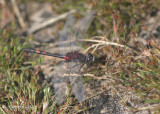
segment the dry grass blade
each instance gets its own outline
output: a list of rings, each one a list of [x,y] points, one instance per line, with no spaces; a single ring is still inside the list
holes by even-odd
[[[105,45],[105,44],[110,45],[115,45],[116,46],[130,48],[125,45],[119,44],[114,42],[110,42],[97,40],[84,39],[84,41],[88,42],[92,42],[99,43]]]
[[[27,33],[30,34],[31,34],[37,31],[50,25],[58,21],[67,17],[68,15],[76,12],[76,10],[72,10],[59,16],[54,18],[52,18],[42,23],[35,26],[32,26],[32,27],[28,29]]]
[[[80,76],[91,77],[95,79],[101,80],[104,79],[108,79],[106,77],[108,76],[97,77],[93,74],[84,74],[82,75],[74,73],[70,73],[72,74],[65,74],[62,76],[71,76],[76,77]]]
[[[26,26],[24,21],[22,17],[20,12],[16,3],[16,0],[11,0],[11,1],[13,8],[14,11],[18,19],[20,25],[23,30],[25,30]]]
[[[86,49],[84,52],[84,53],[88,52],[91,48],[95,48],[93,52],[92,53],[97,49],[96,47],[103,45],[112,45],[120,47],[122,47],[132,50],[131,48],[125,45],[120,44],[113,42],[109,42],[100,40],[96,40],[84,39],[84,41],[89,42],[97,43],[99,44],[94,44]]]

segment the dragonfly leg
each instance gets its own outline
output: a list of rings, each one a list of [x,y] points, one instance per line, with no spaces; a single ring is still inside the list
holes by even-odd
[[[79,69],[79,74],[81,74],[81,68],[85,65],[83,64],[82,64]],[[72,68],[78,65],[79,65],[81,64],[77,64],[72,67]]]
[[[84,63],[80,66],[79,71],[80,74],[81,72],[80,71],[81,69],[84,65]]]
[[[70,68],[70,70],[75,67],[81,64],[79,63],[77,64],[76,64]],[[80,66],[79,70],[79,74],[82,74],[80,72],[81,66]]]
[[[71,67],[72,68],[73,68],[81,64],[77,64]]]

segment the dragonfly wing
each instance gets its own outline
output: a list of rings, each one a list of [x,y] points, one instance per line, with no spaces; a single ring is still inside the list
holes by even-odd
[[[74,34],[72,36],[72,40],[76,42],[72,42],[72,47],[76,47],[74,46],[78,47],[75,49],[80,50],[81,46],[83,42],[84,37],[85,39],[86,33],[90,25],[94,18],[94,11],[90,11],[87,15],[80,20],[78,22],[76,25],[75,29],[74,30]]]
[[[60,37],[59,42],[60,54],[63,55],[64,55],[68,52],[71,45],[70,44],[71,41],[70,40],[73,33],[74,20],[75,20],[72,14],[70,14],[67,18],[66,22],[62,31],[60,31]]]
[[[80,64],[77,60],[76,64],[75,62],[71,62],[69,63],[70,71],[70,77],[69,78],[72,92],[80,103],[81,102],[86,98],[85,94],[86,96],[85,91],[85,85],[84,87],[82,76],[81,76],[79,71],[80,69]]]
[[[70,38],[72,42],[71,43],[71,50],[74,51],[80,50],[81,46],[83,42],[84,41],[80,41],[83,40],[85,38],[86,32],[88,29],[94,17],[94,11],[90,11],[89,14],[88,14],[80,20],[78,22],[74,29],[74,31],[71,37]],[[72,92],[78,100],[80,102],[81,102],[85,99],[86,95],[85,93],[85,89],[82,78],[80,74],[80,66],[81,66],[79,61],[77,59],[77,62],[70,62],[69,65],[70,70],[70,74],[69,81],[70,79],[71,88]]]
[[[62,102],[65,100],[68,93],[68,76],[63,75],[68,73],[68,71],[67,64],[63,62],[59,63],[54,69],[54,89],[56,101],[58,104],[64,103]]]

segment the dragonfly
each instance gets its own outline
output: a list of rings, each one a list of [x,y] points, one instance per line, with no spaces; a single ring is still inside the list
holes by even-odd
[[[35,50],[27,48],[23,49],[26,52],[33,53],[50,56],[58,58],[62,58],[60,59],[64,60],[54,67],[54,72],[52,76],[53,78],[54,93],[55,93],[56,102],[59,104],[63,103],[68,96],[69,95],[68,82],[70,83],[71,91],[79,102],[81,102],[86,98],[86,94],[85,89],[81,75],[81,69],[85,63],[86,64],[88,65],[91,64],[94,60],[94,56],[90,53],[89,53],[86,55],[80,52],[80,50],[84,41],[82,40],[86,37],[86,33],[89,27],[95,16],[94,13],[94,11],[90,11],[90,12],[77,22],[77,24],[73,23],[75,22],[75,19],[73,15],[71,14],[68,16],[65,24],[64,27],[60,32],[59,45],[58,43],[59,50],[59,54],[55,54],[48,52],[37,50]],[[69,42],[67,43],[61,43],[65,41]],[[75,75],[78,74],[80,75]]]

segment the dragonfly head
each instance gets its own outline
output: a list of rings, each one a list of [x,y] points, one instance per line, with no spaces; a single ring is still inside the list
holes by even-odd
[[[89,64],[93,62],[94,60],[94,56],[90,53],[88,53],[87,60],[87,61]]]

